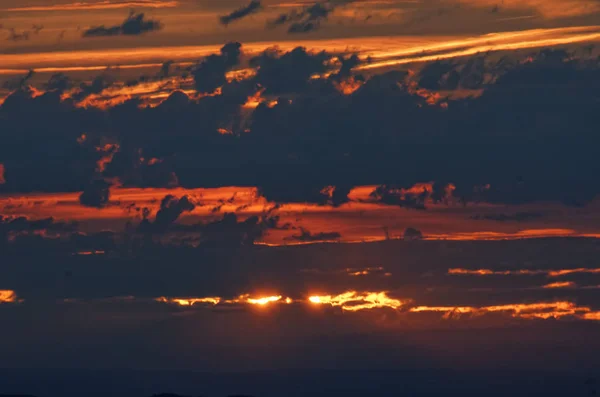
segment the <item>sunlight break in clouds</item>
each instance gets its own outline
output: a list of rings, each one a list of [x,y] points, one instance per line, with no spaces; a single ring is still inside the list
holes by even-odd
[[[290,297],[283,299],[282,295],[272,296],[264,296],[252,297],[248,293],[232,299],[226,299],[219,297],[199,297],[173,298],[161,297],[154,299],[157,302],[173,304],[181,306],[193,306],[197,304],[207,304],[215,306],[221,304],[229,305],[234,304],[246,304],[260,306],[265,306],[270,304],[279,303],[291,304],[293,301]]]
[[[430,313],[441,313],[443,319],[458,319],[461,315],[474,316],[481,316],[493,313],[503,313],[515,318],[530,320],[535,319],[556,319],[569,318],[596,321],[600,320],[600,312],[592,310],[589,306],[579,306],[575,303],[570,301],[548,301],[525,303],[514,303],[485,306],[434,306],[414,305],[411,299],[400,300],[391,298],[384,292],[365,292],[349,291],[338,295],[314,295],[304,299],[282,298],[282,295],[250,298],[250,295],[246,294],[232,299],[227,299],[219,297],[157,298],[153,301],[179,306],[188,307],[203,304],[211,306],[245,305],[256,306],[269,306],[275,304],[305,303],[314,306],[328,306],[341,308],[344,312],[358,312],[382,309],[390,309],[407,314]],[[136,302],[135,298],[129,297],[125,299],[111,299],[112,301],[125,302]],[[68,300],[64,303],[74,302],[78,300]]]
[[[309,297],[309,302],[316,305],[329,305],[335,307],[340,307],[346,311],[357,311],[376,308],[382,308],[386,307],[394,309],[397,309],[408,303],[408,301],[402,301],[388,297],[387,292],[369,292],[359,293],[355,291],[350,291],[348,292],[334,296],[330,295],[312,296]]]

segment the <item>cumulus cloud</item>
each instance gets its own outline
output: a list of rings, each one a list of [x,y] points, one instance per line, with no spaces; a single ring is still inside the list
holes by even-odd
[[[212,93],[227,82],[226,76],[226,72],[240,63],[241,49],[242,45],[237,42],[230,42],[222,47],[219,55],[214,54],[209,56],[196,66],[192,73],[195,83],[195,87],[198,92],[207,93]]]
[[[251,14],[256,13],[262,8],[261,1],[259,0],[253,0],[246,5],[238,9],[237,9],[226,15],[220,16],[219,19],[220,23],[224,25],[228,25],[230,23],[244,18]]]
[[[298,92],[304,90],[313,75],[324,73],[328,68],[325,62],[332,57],[325,52],[310,52],[302,47],[298,47],[289,52],[282,52],[275,48],[266,50],[260,55],[255,57],[250,60],[250,65],[258,69],[255,77],[255,81],[266,89],[266,93],[281,94]]]
[[[189,84],[203,95],[176,90],[158,106],[146,106],[136,98],[105,109],[80,105],[84,99],[113,85],[107,72],[87,83],[68,82],[63,76],[54,76],[44,91],[29,87],[31,79],[19,84],[0,106],[0,160],[10,176],[2,187],[3,191],[83,191],[95,177],[116,178],[128,187],[246,185],[260,187],[265,197],[276,202],[311,202],[326,205],[343,205],[352,186],[367,185],[385,186],[373,200],[413,208],[426,207],[425,200],[444,200],[444,181],[456,182],[455,196],[468,200],[481,196],[492,202],[522,202],[540,200],[559,200],[581,206],[600,192],[594,176],[599,167],[592,160],[596,139],[594,114],[600,69],[596,59],[580,59],[567,52],[543,51],[510,60],[479,56],[436,66],[427,66],[413,74],[401,70],[368,76],[355,90],[343,95],[333,84],[353,76],[359,59],[350,55],[312,53],[300,47],[288,52],[270,49],[248,61],[257,71],[245,80],[227,79],[226,73],[243,63],[240,43],[232,43],[194,67]],[[421,89],[430,94],[452,87],[479,87],[482,95],[430,104]],[[423,181],[441,181],[421,199],[418,192],[406,197],[399,190]],[[108,142],[121,145],[99,176],[98,161],[104,156],[96,148]],[[477,193],[472,187],[489,184],[493,188]],[[77,143],[83,133],[87,136],[87,144]],[[232,131],[227,135],[218,134],[218,129]],[[253,108],[246,105],[250,100],[258,102]],[[454,70],[458,76],[447,79]]]
[[[154,221],[152,222],[146,218],[139,226],[139,230],[143,232],[164,232],[184,213],[193,211],[196,206],[188,195],[178,198],[172,195],[167,195],[162,200]]]
[[[146,19],[144,13],[136,13],[132,10],[128,17],[124,20],[122,24],[107,27],[106,25],[94,26],[84,31],[82,35],[84,37],[101,37],[105,36],[134,35],[140,35],[145,33],[159,30],[163,27],[162,23],[156,20]]]

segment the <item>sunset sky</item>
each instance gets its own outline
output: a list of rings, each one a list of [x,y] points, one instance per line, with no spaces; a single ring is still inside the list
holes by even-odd
[[[414,366],[450,369],[500,368],[562,371],[587,370],[595,366],[586,352],[600,349],[593,336],[600,328],[600,137],[600,2],[596,0],[79,0],[0,0],[0,358],[0,369],[56,368],[233,371],[299,369],[389,370]],[[564,357],[577,357],[578,368]],[[516,342],[528,345],[517,353]]]

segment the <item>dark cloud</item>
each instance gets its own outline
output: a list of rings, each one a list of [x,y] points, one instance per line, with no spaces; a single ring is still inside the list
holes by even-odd
[[[30,36],[30,31],[23,31],[19,32],[17,31],[13,28],[9,28],[9,35],[7,38],[8,41],[25,41],[29,40]]]
[[[330,14],[334,11],[336,7],[348,4],[356,0],[326,0],[310,5],[300,9],[295,9],[287,13],[280,14],[279,16],[268,23],[268,26],[273,27],[284,25],[288,25],[288,33],[307,33],[319,29],[322,22],[327,20]]]
[[[228,25],[230,23],[241,19],[247,16],[258,12],[262,7],[260,0],[253,0],[246,5],[226,15],[220,16],[219,19],[220,23],[224,25]]]
[[[33,24],[32,27],[33,33],[37,35],[38,34],[44,29],[44,26],[40,24]]]
[[[196,206],[188,196],[184,196],[178,199],[178,198],[172,195],[166,195],[161,202],[160,207],[153,222],[149,221],[147,218],[143,220],[138,229],[143,232],[164,232],[185,212],[190,212],[194,210]]]
[[[258,186],[268,199],[278,202],[312,202],[325,205],[343,205],[352,186],[367,185],[385,186],[373,200],[413,208],[425,207],[420,197],[403,197],[398,190],[425,181],[439,181],[427,199],[443,203],[443,188],[450,181],[456,184],[455,196],[463,200],[514,203],[556,199],[574,205],[583,205],[600,192],[596,176],[600,166],[594,160],[597,143],[595,102],[599,91],[600,68],[596,59],[578,59],[564,52],[542,51],[523,61],[480,56],[429,67],[413,76],[404,71],[392,71],[370,76],[353,91],[342,93],[334,85],[354,76],[359,58],[337,54],[311,53],[300,47],[287,53],[270,49],[248,61],[258,70],[249,80],[227,82],[226,73],[244,62],[239,43],[231,43],[196,66],[193,71],[196,88],[207,96],[191,97],[178,90],[156,107],[147,107],[137,98],[104,110],[79,106],[77,102],[114,84],[109,71],[86,83],[68,82],[64,76],[54,76],[48,83],[46,93],[29,88],[30,79],[17,83],[0,108],[0,160],[7,176],[1,191],[83,191],[96,177],[116,178],[126,186],[167,187],[177,185],[185,187],[234,185]],[[430,103],[421,91],[434,95],[434,88],[481,87],[482,96],[459,100],[445,99],[445,106]],[[100,176],[97,169],[98,162],[106,153],[96,150],[108,141],[121,145]],[[254,110],[243,105],[260,91],[262,103]],[[489,184],[492,188],[477,191],[473,187]],[[313,75],[332,73],[328,78],[312,78]],[[88,137],[85,144],[77,143],[83,133]],[[220,136],[217,130],[226,130],[232,133]],[[450,80],[447,76],[454,71],[458,74]]]
[[[94,180],[88,184],[88,185],[79,197],[80,205],[91,207],[101,208],[108,204],[110,197],[110,184],[102,180]]]
[[[423,239],[423,235],[421,231],[417,229],[408,227],[404,232],[403,235],[403,240],[408,241],[422,240]]]
[[[269,201],[280,203],[312,203],[322,205],[330,205],[336,207],[341,205],[349,201],[348,196],[352,186],[324,186],[296,183],[291,183],[284,180],[275,180],[270,183],[261,183],[258,187],[259,193]]]
[[[46,86],[46,90],[63,92],[68,89],[72,87],[72,83],[69,77],[62,73],[58,73],[52,75],[48,81]]]
[[[429,195],[427,190],[417,193],[405,193],[402,188],[395,186],[382,185],[376,188],[369,196],[377,202],[389,205],[396,205],[402,207],[411,209],[424,210],[426,209],[426,202]]]
[[[226,83],[226,72],[239,64],[241,53],[241,44],[237,42],[230,42],[222,47],[219,55],[214,54],[209,56],[200,63],[192,72],[194,78],[196,91],[204,93],[211,93]]]
[[[90,83],[84,82],[80,83],[79,90],[74,96],[76,100],[82,100],[89,96],[93,94],[99,94],[105,89],[110,87],[112,82],[112,78],[106,73],[104,73],[95,77]]]
[[[165,78],[169,76],[170,74],[171,66],[172,66],[174,62],[171,60],[164,62],[161,66],[161,68],[158,74],[158,77],[161,78]]]
[[[289,240],[293,240],[303,242],[309,242],[326,241],[337,240],[341,238],[341,234],[337,232],[326,232],[312,233],[304,228],[300,228],[300,234],[289,237]]]
[[[255,81],[262,86],[265,87],[266,93],[279,94],[302,92],[307,86],[312,75],[324,73],[328,68],[325,63],[331,56],[324,51],[315,53],[309,52],[304,47],[298,47],[289,52],[282,52],[276,49],[269,49],[265,51],[260,55],[250,60],[250,65],[258,69]]]
[[[513,214],[500,213],[486,214],[477,214],[471,217],[471,219],[480,220],[488,220],[500,222],[511,222],[509,221],[524,222],[534,220],[543,217],[543,213],[532,211],[527,211],[523,212],[517,212]]]
[[[106,27],[105,25],[95,26],[85,30],[82,35],[84,37],[99,37],[108,36],[131,35],[140,35],[149,32],[161,30],[163,26],[158,20],[145,19],[145,13],[136,13],[132,10],[129,15],[122,24],[113,26]]]
[[[11,90],[18,90],[27,86],[28,81],[35,75],[35,71],[33,70],[29,70],[24,76],[15,78],[15,79],[10,80],[6,81],[3,85],[4,88]]]

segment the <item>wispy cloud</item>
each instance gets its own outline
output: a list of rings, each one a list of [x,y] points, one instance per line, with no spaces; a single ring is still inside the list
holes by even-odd
[[[145,19],[145,13],[136,13],[132,10],[129,15],[122,24],[113,26],[106,27],[105,25],[95,26],[84,31],[83,37],[100,37],[104,36],[135,35],[140,35],[148,32],[160,30],[163,25],[158,21],[149,19]]]
[[[253,0],[245,6],[235,10],[228,14],[220,17],[219,20],[221,24],[226,25],[237,20],[244,18],[247,16],[257,12],[262,8],[261,1],[259,0]]]
[[[447,3],[457,3],[467,5],[471,7],[488,9],[492,12],[500,14],[505,10],[531,11],[535,11],[545,18],[550,19],[555,19],[588,15],[600,12],[600,2],[593,0],[493,0],[446,0]]]
[[[34,6],[19,7],[3,9],[6,12],[26,12],[49,11],[70,11],[85,10],[114,9],[149,8],[173,8],[179,5],[179,1],[167,0],[136,0],[132,1],[111,1],[89,2],[77,2],[66,4],[61,4]]]

